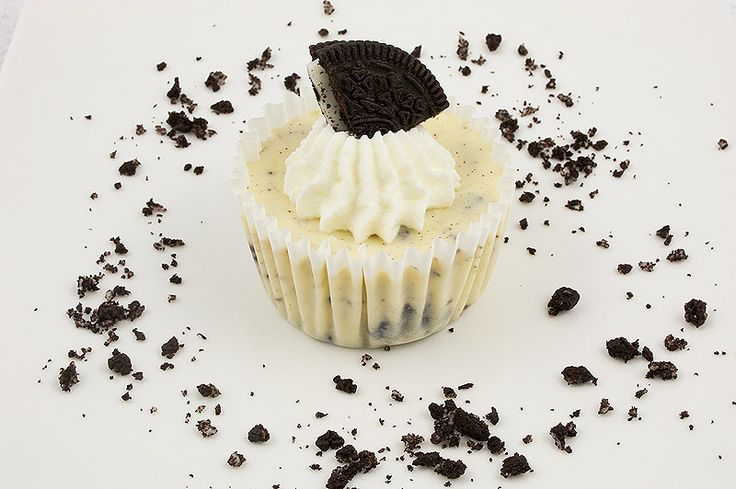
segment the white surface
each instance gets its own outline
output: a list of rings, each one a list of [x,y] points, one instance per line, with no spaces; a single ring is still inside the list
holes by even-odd
[[[424,2],[422,9],[394,2],[335,2],[336,14],[325,19],[320,2],[228,4],[224,2],[52,2],[36,0],[27,4],[0,79],[0,202],[5,210],[0,248],[2,331],[0,346],[0,417],[4,420],[0,457],[3,487],[43,488],[266,487],[322,487],[335,461],[330,453],[321,459],[302,447],[327,429],[358,428],[357,448],[391,447],[386,464],[353,482],[359,487],[383,487],[385,474],[393,474],[392,487],[441,487],[444,481],[431,472],[407,469],[392,460],[401,453],[400,435],[432,432],[425,404],[441,398],[440,386],[476,382],[467,395],[471,409],[482,414],[495,404],[503,419],[494,432],[528,457],[536,472],[515,480],[502,480],[487,451],[465,456],[470,470],[453,487],[669,487],[723,487],[736,476],[736,409],[734,304],[736,256],[730,214],[736,143],[732,21],[723,3],[613,1],[607,6],[553,0],[531,8],[517,1],[448,8],[448,2]],[[262,103],[278,99],[283,87],[269,76],[302,72],[308,57],[306,46],[324,25],[332,31],[346,27],[352,37],[379,38],[409,49],[422,42],[423,56],[449,92],[465,103],[480,99],[486,112],[532,100],[547,128],[558,125],[565,131],[596,125],[612,145],[629,138],[632,167],[620,182],[607,174],[613,165],[605,161],[584,186],[556,190],[538,162],[518,156],[519,175],[533,170],[551,204],[516,205],[509,222],[509,237],[487,294],[462,317],[454,330],[405,347],[372,353],[383,368],[360,367],[360,351],[336,348],[310,340],[282,322],[258,283],[228,184],[230,159],[241,120],[258,115]],[[129,379],[108,380],[102,338],[74,328],[63,312],[75,302],[75,276],[96,271],[95,260],[117,234],[129,245],[128,262],[137,275],[126,284],[149,308],[135,326],[148,333],[148,342],[135,344],[128,324],[121,325],[119,346],[146,375],[127,404],[118,399]],[[167,82],[179,74],[185,92],[194,98],[219,134],[184,151],[159,143],[151,126],[165,117]],[[644,382],[644,361],[623,365],[605,355],[604,340],[617,335],[640,338],[661,359],[673,359],[681,369],[676,382]],[[513,50],[521,41],[556,74],[559,90],[582,96],[573,109],[546,103],[541,74],[527,79]],[[193,387],[200,382],[214,382],[222,390],[223,415],[213,417],[211,401],[205,415],[221,430],[217,437],[202,440],[183,416],[201,402]],[[675,242],[692,256],[685,264],[660,263],[652,274],[616,275],[615,264],[665,257],[668,250],[651,234],[666,222],[673,226]],[[155,253],[150,246],[159,232],[188,241],[178,254],[184,285],[173,287],[159,265],[169,255]],[[59,391],[55,378],[69,348],[94,346],[89,362],[80,364],[81,382],[70,395]],[[263,94],[248,98],[243,65],[270,44],[277,69],[265,75]],[[583,410],[571,456],[555,449],[546,431],[577,407]],[[563,283],[579,289],[584,299],[574,311],[551,320],[543,308],[550,293]],[[490,61],[466,79],[458,75],[454,48],[459,28],[471,39],[472,58],[482,52]],[[191,325],[174,371],[160,372],[159,344]],[[567,387],[557,373],[568,364],[586,364],[600,379],[598,386]],[[693,296],[707,300],[711,314],[706,326],[696,330],[682,321],[682,304]],[[149,196],[170,208],[162,224],[149,224],[139,211]],[[268,447],[246,443],[246,430],[260,421],[273,433]],[[331,377],[337,373],[354,378],[360,387],[355,397],[333,391]],[[201,85],[214,68],[231,75],[222,91],[212,95]],[[667,353],[660,342],[670,332],[688,339],[691,351]],[[234,116],[209,116],[207,106],[225,97],[237,106]],[[502,32],[505,41],[499,53],[489,55],[481,42],[487,31]],[[144,164],[135,178],[117,177],[116,166],[134,156]],[[227,467],[224,460],[236,448],[249,459],[240,471]],[[568,198],[582,197],[587,211],[577,214],[561,207]],[[404,392],[408,402],[390,407],[386,385]],[[601,397],[609,397],[616,410],[601,419],[595,413]],[[198,178],[180,169],[185,162],[205,164],[206,172]],[[131,136],[138,121],[150,130],[144,137],[118,142],[119,135]],[[629,406],[638,405],[643,421],[626,422]],[[610,250],[598,249],[593,242],[612,233]],[[497,97],[478,95],[479,85],[490,83]],[[714,150],[720,136],[732,141],[727,152]],[[632,397],[640,383],[651,391],[641,401]],[[526,216],[532,225],[523,233],[513,223]],[[170,66],[159,74],[153,66],[164,59]],[[175,305],[164,302],[171,291],[181,298]],[[593,202],[584,195],[596,187],[601,193]],[[314,420],[316,410],[330,412],[329,418]],[[535,437],[531,446],[520,442],[528,432]],[[315,461],[324,465],[320,473],[307,469]],[[538,248],[537,257],[527,256],[526,245]],[[690,420],[677,419],[682,409],[690,410]],[[207,334],[208,342],[193,337],[195,330]],[[521,129],[522,139],[539,133]],[[117,147],[118,160],[106,156]],[[120,179],[123,191],[111,188]]]
[[[14,32],[15,26],[24,2],[24,0],[0,0],[0,68],[2,65],[7,51]]]

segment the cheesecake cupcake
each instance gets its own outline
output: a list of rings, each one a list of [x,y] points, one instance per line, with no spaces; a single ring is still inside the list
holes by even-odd
[[[513,193],[513,179],[505,173],[506,153],[489,119],[473,117],[473,108],[450,103],[435,77],[417,58],[393,46],[373,41],[338,41],[310,46],[312,61],[306,68],[314,89],[299,96],[289,93],[282,103],[266,105],[264,117],[251,120],[236,155],[233,181],[251,253],[266,291],[285,320],[312,337],[343,346],[366,348],[400,344],[420,339],[446,327],[480,296],[489,280],[499,249],[498,244]]]

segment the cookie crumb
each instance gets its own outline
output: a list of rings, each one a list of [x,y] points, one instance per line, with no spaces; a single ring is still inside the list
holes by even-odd
[[[672,380],[677,378],[677,367],[672,362],[666,361],[658,361],[648,363],[648,371],[645,377],[650,379],[655,378],[659,378],[663,380]]]
[[[200,432],[201,436],[205,438],[213,436],[218,432],[218,429],[212,425],[210,419],[205,419],[197,422],[196,427],[199,432]]]
[[[506,478],[520,475],[532,470],[525,456],[517,452],[503,460],[500,470],[500,475]]]
[[[707,303],[698,299],[692,299],[684,304],[684,317],[687,322],[697,327],[701,326],[705,323],[708,316],[706,311]]]
[[[357,386],[352,379],[348,378],[343,379],[338,375],[332,379],[335,385],[335,389],[341,391],[345,392],[349,394],[355,394],[357,390]]]
[[[603,415],[608,413],[609,412],[614,410],[614,407],[610,404],[609,399],[605,398],[602,398],[600,404],[598,412],[599,415]]]
[[[490,52],[496,51],[500,45],[502,41],[502,37],[500,34],[490,33],[485,36],[485,41],[488,48]]]
[[[236,451],[235,450],[229,457],[227,461],[228,465],[232,466],[233,467],[241,467],[246,460],[246,459],[243,455]]]
[[[266,442],[270,439],[270,435],[267,429],[261,424],[257,424],[252,428],[248,431],[247,438],[251,443],[262,443]]]
[[[67,392],[71,391],[72,386],[73,386],[79,382],[79,380],[75,362],[72,360],[66,368],[61,368],[60,370],[58,379],[61,390]]]
[[[567,287],[561,287],[554,292],[547,305],[549,315],[556,316],[561,312],[571,310],[576,306],[580,299],[579,293],[574,289]]]
[[[597,380],[585,366],[569,366],[564,368],[561,373],[568,385],[577,385],[591,382],[595,385],[597,385]]]

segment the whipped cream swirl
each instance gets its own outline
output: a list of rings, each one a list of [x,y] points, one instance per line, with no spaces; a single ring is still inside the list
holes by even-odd
[[[319,218],[321,232],[350,231],[356,241],[363,242],[375,234],[387,243],[395,240],[401,226],[422,230],[427,209],[449,207],[452,203],[461,180],[455,168],[456,163],[449,151],[437,142],[429,132],[420,125],[409,130],[356,138],[343,131],[336,132],[321,116],[297,149],[287,158],[284,182],[284,191],[295,205],[297,216],[302,219]]]

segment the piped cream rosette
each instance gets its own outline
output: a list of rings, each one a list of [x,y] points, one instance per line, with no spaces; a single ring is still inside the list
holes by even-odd
[[[316,339],[344,346],[362,348],[401,344],[421,339],[442,329],[458,318],[467,307],[476,301],[487,285],[498,255],[499,241],[514,191],[514,183],[506,165],[498,184],[498,202],[489,203],[486,211],[466,229],[452,238],[436,238],[427,252],[410,247],[400,259],[391,258],[384,252],[368,253],[364,244],[355,258],[345,250],[332,251],[329,242],[311,243],[305,238],[294,240],[288,231],[279,227],[277,222],[248,190],[248,163],[258,161],[262,144],[274,130],[318,107],[314,98],[287,93],[282,103],[265,105],[263,117],[250,120],[238,146],[232,181],[241,212],[250,249],[265,288],[281,315],[293,325]],[[448,111],[469,121],[470,126],[492,143],[492,153],[488,157],[504,166],[508,155],[497,137],[497,130],[491,119],[473,117],[474,108],[451,103]]]

